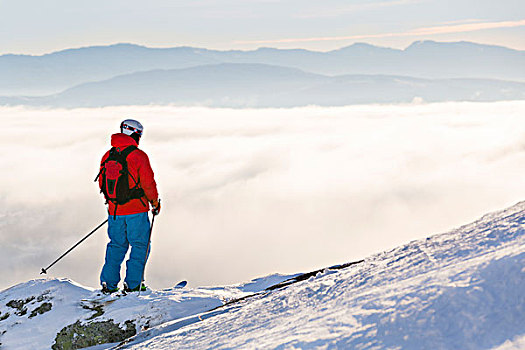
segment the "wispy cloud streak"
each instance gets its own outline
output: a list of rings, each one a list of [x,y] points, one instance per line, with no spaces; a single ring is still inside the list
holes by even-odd
[[[291,43],[313,42],[332,41],[358,40],[363,39],[372,39],[398,37],[411,37],[459,33],[463,33],[483,30],[505,28],[509,28],[525,26],[525,18],[524,20],[514,21],[488,22],[470,23],[451,25],[426,27],[420,28],[405,32],[395,32],[372,34],[341,36],[318,37],[300,38],[292,38],[246,41],[235,41],[236,44],[268,44]]]

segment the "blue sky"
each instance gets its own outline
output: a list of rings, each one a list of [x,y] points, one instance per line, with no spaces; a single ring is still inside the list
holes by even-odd
[[[131,0],[121,1],[93,0],[86,2],[63,0],[0,0],[0,54],[11,53],[41,54],[66,48],[128,42],[154,47],[193,46],[220,49],[251,49],[263,46],[286,48],[303,48],[325,51],[349,45],[355,42],[366,42],[382,46],[402,48],[417,40],[456,41],[463,40],[502,45],[525,51],[525,2],[521,0],[364,0],[353,1],[333,0],[314,1],[296,0],[211,0],[183,1],[153,0],[145,1]]]

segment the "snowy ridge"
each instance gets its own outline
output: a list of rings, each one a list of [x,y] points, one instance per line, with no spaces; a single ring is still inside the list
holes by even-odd
[[[371,348],[434,349],[488,349],[498,346],[512,346],[513,338],[518,346],[525,332],[525,261],[525,201],[507,210],[487,215],[475,222],[447,233],[412,242],[399,248],[370,257],[362,263],[336,272],[332,271],[274,292],[248,299],[241,305],[232,305],[228,311],[186,327],[160,330],[148,338],[118,348],[140,349],[241,348],[334,348],[350,349]]]
[[[36,279],[12,287],[0,292],[0,349],[49,349],[56,344],[56,335],[66,327],[78,322],[88,325],[94,323],[110,321],[126,330],[126,322],[131,321],[137,333],[172,320],[181,320],[223,305],[234,299],[241,298],[264,289],[269,284],[279,283],[294,276],[276,274],[254,280],[248,283],[224,287],[187,289],[173,288],[156,291],[149,290],[140,294],[135,293],[105,302],[86,302],[98,294],[98,290],[80,285],[68,279]],[[42,314],[34,310],[45,310]],[[50,306],[43,309],[41,305]],[[118,343],[123,339],[116,339]]]
[[[414,241],[395,249],[372,256],[361,262],[301,275],[272,275],[234,286],[190,289],[169,289],[129,295],[104,305],[83,305],[80,300],[94,295],[94,290],[65,279],[39,279],[20,284],[0,292],[0,347],[7,349],[48,349],[68,341],[56,335],[79,320],[79,325],[95,325],[99,322],[111,322],[127,333],[119,339],[106,339],[92,349],[109,349],[278,348],[282,349],[307,348],[376,349],[391,348],[416,349],[523,349],[525,334],[525,201],[506,210],[490,214],[471,224],[422,240]],[[71,336],[75,342],[84,335],[75,333]]]

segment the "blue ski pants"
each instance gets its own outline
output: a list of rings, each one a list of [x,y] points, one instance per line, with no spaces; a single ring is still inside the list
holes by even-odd
[[[133,289],[140,285],[147,257],[149,253],[148,245],[150,237],[150,225],[148,212],[136,214],[115,216],[109,214],[108,223],[108,234],[110,241],[107,245],[105,261],[100,277],[100,282],[106,282],[108,288],[111,289],[117,288],[120,278],[120,272],[121,266],[130,245],[131,249],[129,258],[126,263],[127,267],[125,281],[129,288]]]

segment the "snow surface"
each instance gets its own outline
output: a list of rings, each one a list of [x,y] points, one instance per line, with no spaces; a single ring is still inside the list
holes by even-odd
[[[96,311],[87,309],[83,306],[95,306],[84,300],[94,300],[99,292],[91,288],[82,286],[68,279],[38,279],[17,285],[0,292],[0,319],[9,312],[9,317],[0,322],[0,349],[50,349],[54,343],[56,334],[63,328],[79,320],[83,322],[112,320],[122,326],[126,320],[134,320],[138,331],[165,323],[172,320],[180,319],[213,309],[234,299],[241,298],[264,289],[269,285],[288,279],[293,276],[275,274],[246,283],[233,286],[189,289],[174,288],[156,291],[149,290],[140,294],[134,293],[115,300],[104,306],[104,314],[91,320]],[[26,300],[35,297],[25,305],[27,312],[23,315],[16,315],[17,310],[7,305],[11,300]],[[31,313],[43,302],[50,302],[52,306],[51,311],[30,318]],[[104,349],[108,345],[94,348]]]
[[[94,320],[112,319],[120,323],[130,319],[137,320],[138,334],[121,344],[104,344],[90,349],[174,349],[241,348],[307,349],[312,348],[371,349],[525,349],[525,201],[506,210],[488,215],[473,223],[443,234],[412,242],[398,248],[369,257],[362,262],[343,269],[329,269],[310,278],[273,291],[265,290],[270,286],[295,276],[273,275],[235,286],[189,289],[170,289],[126,296],[105,306],[105,313]],[[0,341],[6,349],[50,349],[57,331],[79,319],[88,322],[94,311],[82,308],[79,300],[93,295],[94,291],[67,280],[41,280],[28,281],[0,293],[0,316],[14,311],[5,304],[10,300],[45,295],[54,304],[51,311],[31,318],[27,316],[37,305],[29,303],[26,316],[12,315],[0,323]]]
[[[140,349],[250,348],[304,349],[309,348],[377,349],[390,348],[417,349],[489,349],[500,345],[502,349],[522,346],[525,333],[525,207],[524,202],[505,211],[485,216],[481,220],[448,233],[413,242],[399,248],[370,257],[362,263],[337,272],[330,272],[270,293],[232,305],[222,313],[198,323],[172,330],[166,327],[148,338],[121,348]]]

